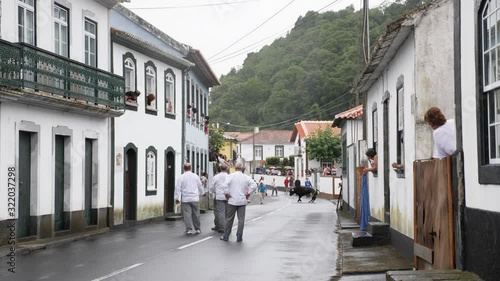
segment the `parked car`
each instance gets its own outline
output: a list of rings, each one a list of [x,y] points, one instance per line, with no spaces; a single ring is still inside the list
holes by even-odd
[[[262,175],[266,174],[266,169],[265,169],[261,167],[257,167],[255,173],[258,174],[262,174]]]
[[[273,167],[273,168],[270,169],[270,175],[274,175],[281,176],[281,171],[278,169]]]

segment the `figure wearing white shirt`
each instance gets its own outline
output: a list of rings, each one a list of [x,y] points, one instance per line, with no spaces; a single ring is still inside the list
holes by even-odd
[[[228,176],[229,176],[227,172],[228,168],[227,164],[221,164],[220,168],[221,172],[212,178],[211,184],[209,190],[211,194],[215,194],[214,215],[215,216],[214,221],[215,226],[211,229],[220,232],[218,233],[223,233],[225,228],[226,211],[227,207],[227,202],[224,191],[224,184]]]
[[[245,215],[247,200],[251,193],[255,192],[257,185],[250,177],[242,173],[244,167],[242,163],[238,162],[235,166],[236,172],[228,176],[223,186],[225,195],[228,200],[225,230],[223,235],[220,239],[227,242],[231,231],[235,215],[237,212],[238,220],[238,226],[236,234],[237,242],[242,242],[242,238],[244,226]]]
[[[178,205],[182,200],[182,208],[183,216],[186,227],[185,235],[193,234],[193,228],[197,235],[201,233],[200,224],[199,197],[205,193],[199,176],[191,172],[191,163],[184,163],[184,172],[178,179],[175,188],[174,200]]]
[[[456,149],[456,129],[454,120],[452,119],[447,120],[441,111],[438,107],[431,107],[425,114],[424,119],[434,131],[433,133],[434,143],[433,154],[433,158],[442,159],[454,153]]]

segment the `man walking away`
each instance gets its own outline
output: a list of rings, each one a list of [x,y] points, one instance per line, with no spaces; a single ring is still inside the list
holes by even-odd
[[[272,191],[272,196],[274,196],[275,192],[277,197],[278,195],[278,191],[276,185],[275,178],[273,178],[272,181],[271,185],[273,190]]]
[[[184,163],[184,172],[178,179],[176,183],[175,190],[174,199],[176,203],[182,202],[182,211],[186,229],[185,234],[189,235],[193,234],[193,228],[196,234],[201,234],[200,223],[199,198],[204,192],[199,176],[191,172],[191,163]]]
[[[238,162],[235,166],[236,172],[228,176],[224,184],[224,194],[228,200],[226,220],[225,230],[223,235],[220,239],[227,242],[231,231],[235,215],[237,212],[238,220],[238,226],[236,234],[237,242],[242,242],[242,238],[244,226],[245,215],[247,199],[249,198],[250,194],[254,192],[257,188],[257,184],[248,176],[242,173],[244,167],[242,163]]]
[[[215,226],[211,229],[220,233],[224,233],[227,205],[227,201],[224,192],[224,188],[223,186],[228,176],[228,167],[225,163],[220,165],[221,172],[215,176],[213,178],[209,189],[211,194],[215,194],[214,218],[214,222]]]

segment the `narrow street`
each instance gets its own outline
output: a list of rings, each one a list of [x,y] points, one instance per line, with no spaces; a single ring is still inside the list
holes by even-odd
[[[317,199],[315,204],[301,203],[297,203],[297,197],[290,197],[280,192],[278,197],[268,196],[264,204],[260,205],[257,197],[252,196],[252,203],[247,206],[247,218],[242,243],[236,243],[234,229],[229,242],[219,241],[220,235],[210,230],[213,225],[213,211],[201,215],[203,234],[188,236],[184,235],[184,221],[154,223],[128,228],[114,230],[109,233],[96,236],[91,239],[74,242],[65,246],[47,249],[24,256],[17,256],[17,275],[12,275],[4,269],[0,273],[0,280],[86,280],[249,280],[329,280],[336,275],[338,252],[338,237],[335,233],[337,217],[335,211],[335,206],[329,200]]]

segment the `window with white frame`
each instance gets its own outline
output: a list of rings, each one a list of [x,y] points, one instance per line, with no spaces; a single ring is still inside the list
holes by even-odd
[[[68,14],[69,16],[68,10],[58,5],[54,5],[54,51],[55,53],[68,58],[69,52],[69,47],[68,40],[69,36],[68,19]]]
[[[278,157],[283,158],[284,156],[284,146],[275,146],[275,156]]]
[[[18,0],[18,41],[34,45],[35,41],[35,30],[34,26],[35,22],[35,0]]]
[[[255,160],[260,159],[264,158],[263,157],[263,147],[261,146],[255,146]]]
[[[94,22],[86,18],[84,25],[84,54],[85,64],[95,67],[97,66],[97,24]]]
[[[496,89],[488,95],[488,129],[489,155],[489,164],[500,164],[500,89]]]
[[[485,121],[484,128],[487,133],[487,137],[482,140],[483,146],[483,150],[490,153],[484,153],[485,155],[482,164],[500,164],[500,71],[500,4],[495,1],[486,1],[482,13],[482,40],[483,89],[487,102],[486,109],[482,105],[482,110]]]
[[[145,94],[147,108],[152,109],[156,109],[156,73],[155,69],[151,66],[147,66],[146,68],[145,75],[145,83],[146,89],[145,87],[146,96]]]
[[[174,114],[175,113],[174,108],[175,101],[174,86],[174,77],[172,73],[167,73],[165,76],[165,100],[166,112],[170,114]]]
[[[146,182],[147,190],[150,191],[156,190],[156,152],[151,150],[147,152],[146,167]]]
[[[134,91],[135,91],[136,75],[136,69],[135,64],[132,58],[126,58],[124,62],[124,68],[125,88],[125,92]]]

